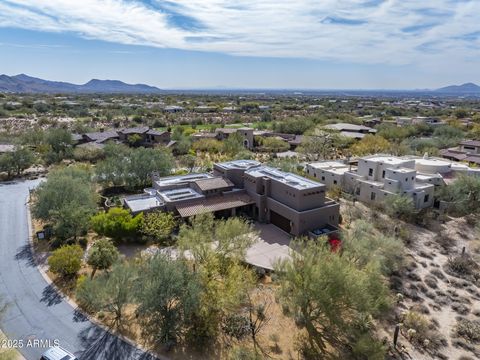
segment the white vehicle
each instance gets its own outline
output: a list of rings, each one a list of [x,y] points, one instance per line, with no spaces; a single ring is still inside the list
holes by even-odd
[[[40,360],[78,360],[75,356],[66,350],[58,346],[54,346],[56,347],[51,347],[51,348],[44,352]]]

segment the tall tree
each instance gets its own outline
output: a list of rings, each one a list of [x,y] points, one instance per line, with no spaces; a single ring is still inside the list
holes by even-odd
[[[91,178],[91,174],[89,170],[81,167],[68,167],[52,171],[48,176],[47,181],[40,184],[35,192],[36,196],[36,201],[32,209],[33,215],[41,220],[55,222],[54,229],[59,237],[65,239],[72,237],[76,237],[88,229],[89,219],[96,209],[96,200],[97,198]]]
[[[120,328],[125,324],[126,316],[126,306],[135,302],[135,288],[139,282],[138,269],[132,264],[126,262],[124,263],[116,263],[109,273],[105,273],[93,279],[84,279],[77,287],[77,299],[82,307],[91,312],[97,312],[102,311],[110,313],[112,316],[111,320],[113,326]]]
[[[388,290],[376,263],[368,263],[362,267],[358,266],[347,257],[331,252],[330,248],[324,244],[307,240],[298,240],[295,246],[296,252],[292,252],[292,259],[281,263],[277,266],[276,270],[280,277],[280,300],[306,329],[306,336],[303,346],[303,352],[314,358],[329,358],[339,354],[331,354],[330,349],[343,350],[348,349],[349,344],[355,343],[364,332],[359,332],[363,319],[380,314],[388,308]]]
[[[184,262],[171,260],[161,255],[157,255],[145,262],[141,267],[142,281],[138,283],[138,287],[135,291],[138,303],[137,314],[142,325],[142,333],[145,338],[162,345],[170,347],[177,343],[191,323],[191,319],[199,307],[200,286],[197,275],[191,272]]]
[[[222,320],[229,314],[238,312],[242,304],[246,302],[248,293],[254,285],[254,276],[251,270],[245,267],[241,263],[249,246],[253,243],[255,236],[250,224],[239,218],[233,218],[226,220],[214,220],[212,214],[203,214],[192,219],[191,225],[185,225],[181,227],[178,238],[179,249],[189,250],[194,259],[195,269],[203,288],[200,300],[200,310],[195,320],[195,326],[191,336],[199,343],[215,338],[219,330]]]
[[[7,172],[7,176],[10,178],[14,172],[18,176],[26,169],[30,167],[33,163],[35,159],[34,154],[28,148],[24,147],[16,147],[13,152],[7,153],[0,155],[0,172]]]
[[[124,186],[131,188],[145,187],[151,184],[151,177],[154,172],[162,176],[170,174],[173,164],[173,158],[170,152],[165,149],[154,149],[141,147],[136,149],[130,149],[120,145],[110,145],[104,149],[106,157],[104,161],[99,162],[96,168],[96,173],[99,181],[107,185]]]
[[[359,156],[378,153],[384,153],[389,151],[391,147],[389,141],[382,137],[377,135],[371,135],[369,134],[356,143],[352,145],[350,149],[353,154]]]

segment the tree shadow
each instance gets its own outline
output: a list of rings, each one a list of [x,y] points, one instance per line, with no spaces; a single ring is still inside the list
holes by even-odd
[[[78,308],[74,310],[73,317],[73,321],[76,322],[84,322],[88,321],[88,317],[85,315],[84,315]]]
[[[51,284],[44,288],[40,302],[44,302],[48,307],[61,303],[64,297],[64,295],[63,295],[57,291],[55,287]]]
[[[143,360],[158,360],[157,358],[136,348],[118,337],[107,332],[99,327],[92,324],[92,325],[83,330],[79,335],[82,346],[85,350],[78,356],[79,360],[116,360],[120,359]]]
[[[33,252],[31,247],[29,243],[25,245],[21,246],[15,256],[15,260],[20,261],[26,261],[26,264],[31,267],[36,266],[36,262],[34,256],[33,257]]]

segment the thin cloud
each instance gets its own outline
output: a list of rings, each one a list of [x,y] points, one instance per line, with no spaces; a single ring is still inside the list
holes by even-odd
[[[84,38],[102,40],[116,43],[188,50],[206,51],[245,56],[305,58],[373,64],[422,64],[440,58],[471,59],[478,50],[478,38],[472,35],[480,31],[478,16],[480,9],[480,1],[432,0],[428,1],[408,0],[298,0],[293,2],[286,0],[150,0],[146,2],[128,0],[86,0],[78,1],[56,0],[5,0],[0,5],[0,26],[54,32],[70,32]]]

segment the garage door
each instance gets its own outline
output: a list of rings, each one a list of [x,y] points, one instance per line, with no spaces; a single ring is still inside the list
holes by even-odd
[[[270,222],[281,229],[288,233],[291,231],[290,220],[283,216],[275,212],[270,210]]]

